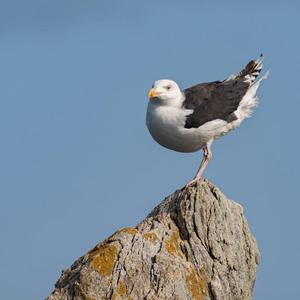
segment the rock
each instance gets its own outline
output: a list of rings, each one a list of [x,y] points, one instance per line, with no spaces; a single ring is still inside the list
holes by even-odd
[[[46,300],[102,300],[107,299],[118,300],[122,299],[135,300],[169,299],[176,300],[206,300],[210,299],[219,300],[245,300],[252,299],[252,294],[256,271],[259,261],[259,253],[255,239],[251,234],[241,206],[225,197],[218,188],[207,181],[200,181],[194,186],[177,191],[166,199],[159,205],[139,224],[134,228],[125,228],[121,229],[105,240],[97,245],[85,255],[80,258],[68,269],[64,270],[53,292]]]

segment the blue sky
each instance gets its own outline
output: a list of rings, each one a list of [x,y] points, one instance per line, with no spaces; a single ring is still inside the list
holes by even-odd
[[[239,70],[251,59],[263,52],[266,56],[264,68],[272,70],[269,79],[263,83],[259,91],[260,103],[252,118],[246,121],[239,129],[215,142],[212,148],[214,157],[206,169],[205,176],[218,186],[227,196],[242,204],[252,230],[258,242],[262,256],[255,288],[255,300],[297,299],[299,293],[298,274],[300,249],[298,212],[300,208],[297,186],[299,182],[299,121],[300,99],[298,88],[300,65],[299,19],[300,4],[296,1],[254,1],[246,3],[231,1],[225,3],[192,1],[82,1],[76,0],[0,1],[0,134],[1,138],[0,175],[0,229],[2,244],[0,250],[1,263],[0,286],[3,299],[42,299],[50,293],[61,271],[101,240],[120,227],[133,226],[166,196],[189,181],[197,170],[202,153],[182,154],[163,149],[152,140],[145,125],[146,94],[153,81],[160,78],[174,79],[183,88],[199,82],[221,79]]]

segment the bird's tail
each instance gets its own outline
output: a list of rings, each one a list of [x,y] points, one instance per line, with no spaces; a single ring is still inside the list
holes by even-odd
[[[245,78],[245,79],[250,81],[250,83],[253,83],[259,75],[263,67],[263,63],[262,62],[264,58],[262,53],[259,58],[255,60],[251,60],[245,67],[236,77],[237,78]]]

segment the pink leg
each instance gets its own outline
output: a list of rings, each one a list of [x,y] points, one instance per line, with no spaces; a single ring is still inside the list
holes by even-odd
[[[200,166],[196,175],[194,179],[199,179],[201,178],[204,171],[209,161],[212,157],[212,153],[210,147],[210,145],[206,145],[203,149],[203,158]]]
[[[193,180],[191,181],[187,184],[188,186],[191,185],[201,178],[206,167],[209,161],[212,157],[212,153],[211,148],[212,141],[211,141],[207,143],[203,149],[203,158],[197,173]]]

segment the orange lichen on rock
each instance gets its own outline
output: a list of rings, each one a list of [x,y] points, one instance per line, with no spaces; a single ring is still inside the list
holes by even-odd
[[[114,291],[111,297],[112,300],[122,299],[126,299],[127,288],[126,287],[125,283],[123,281],[119,281],[116,293],[115,291]]]
[[[118,293],[121,297],[125,297],[127,289],[125,283],[122,281],[120,281],[118,285]]]
[[[100,246],[99,249],[96,249],[91,252],[89,256],[93,258],[91,264],[91,265],[95,271],[96,271],[102,276],[110,276],[112,273],[117,257],[118,250],[116,246],[112,244],[108,244],[106,245]]]
[[[204,272],[201,272],[200,277],[195,271],[194,267],[192,267],[186,271],[186,283],[187,287],[191,294],[193,300],[203,300],[208,291],[208,286],[206,277]]]
[[[138,233],[138,230],[136,228],[130,227],[127,227],[123,228],[119,230],[118,229],[118,233],[126,233],[132,235],[134,235]]]
[[[151,242],[157,242],[158,240],[158,239],[157,235],[153,232],[147,232],[143,234],[144,239]]]
[[[184,254],[183,254],[181,249],[180,246],[181,239],[178,230],[174,231],[173,231],[170,237],[170,238],[165,241],[165,247],[169,254],[173,255],[174,256],[179,256],[182,258],[184,258]]]

